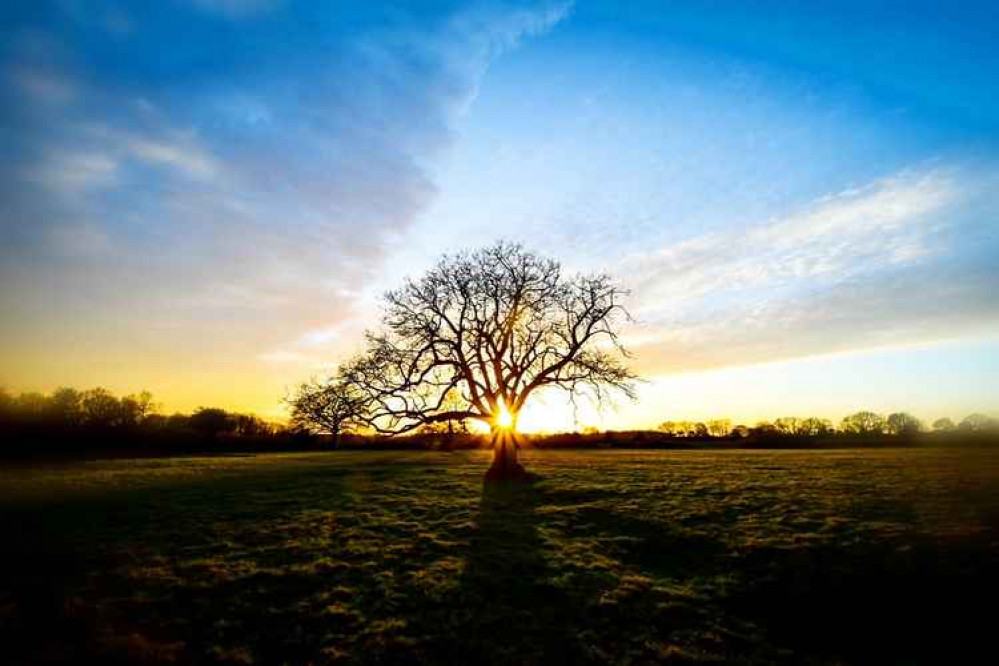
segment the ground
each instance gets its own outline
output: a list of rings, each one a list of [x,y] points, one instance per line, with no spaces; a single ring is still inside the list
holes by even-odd
[[[488,452],[430,453],[341,452],[98,462],[11,468],[0,470],[0,511],[5,533],[0,574],[0,626],[7,663],[46,661],[295,663],[638,664],[665,662],[790,663],[917,663],[970,661],[990,641],[999,557],[999,453],[921,450],[814,451],[550,452],[527,450],[522,459],[535,478],[529,483],[483,485]]]

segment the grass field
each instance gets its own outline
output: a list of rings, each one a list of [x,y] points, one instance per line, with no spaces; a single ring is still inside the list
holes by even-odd
[[[442,454],[356,452],[124,461],[4,469],[0,478],[0,513],[4,526],[0,595],[5,662],[44,661],[290,663],[442,663],[471,664],[716,662],[789,663],[957,663],[990,646],[999,559],[999,453],[920,450],[873,451],[525,452],[525,463],[537,477],[532,484],[483,487],[486,452]]]

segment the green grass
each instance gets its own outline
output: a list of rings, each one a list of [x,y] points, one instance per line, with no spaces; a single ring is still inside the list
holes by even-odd
[[[525,452],[525,464],[538,477],[530,484],[483,487],[486,452],[444,454],[355,452],[117,461],[1,470],[0,509],[4,529],[0,599],[5,661],[301,663],[446,663],[467,664],[720,662],[860,663],[961,661],[988,644],[999,559],[999,452],[883,451]]]

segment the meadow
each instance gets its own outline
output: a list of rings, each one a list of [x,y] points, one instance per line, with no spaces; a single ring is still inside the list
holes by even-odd
[[[921,449],[800,451],[527,451],[522,458],[534,477],[530,483],[482,484],[489,452],[340,452],[119,460],[5,467],[0,472],[0,509],[4,534],[0,572],[0,615],[4,662],[263,663],[645,664],[650,663],[958,663],[990,648],[999,557],[999,452]]]

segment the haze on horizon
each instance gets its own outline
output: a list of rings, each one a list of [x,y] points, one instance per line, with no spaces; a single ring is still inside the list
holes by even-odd
[[[836,418],[862,408],[909,411],[925,419],[999,410],[999,51],[999,10],[993,2],[685,2],[508,2],[326,3],[285,0],[169,0],[158,3],[52,0],[0,7],[0,126],[7,155],[0,168],[0,385],[14,391],[102,385],[121,393],[149,389],[168,411],[214,405],[278,417],[286,388],[360,350],[363,330],[376,322],[378,295],[429,266],[443,253],[508,239],[560,259],[569,269],[609,271],[629,286],[635,323],[625,332],[637,372],[648,379],[637,402],[600,415],[550,401],[521,421],[525,428],[572,428],[576,419],[608,427],[644,427],[668,419],[730,418],[745,422],[791,414]]]

